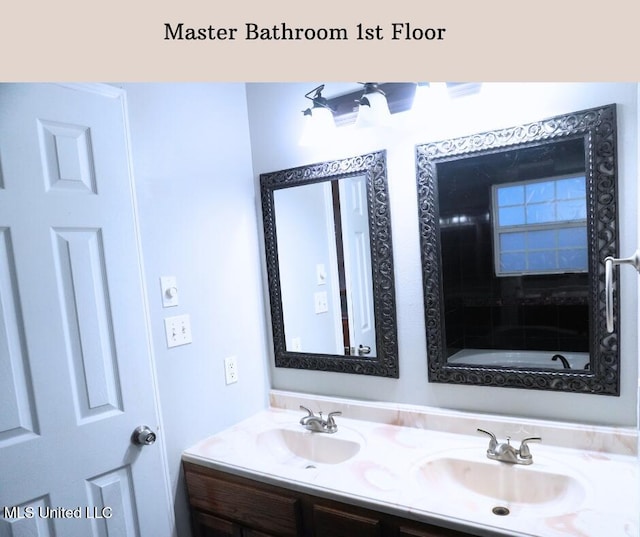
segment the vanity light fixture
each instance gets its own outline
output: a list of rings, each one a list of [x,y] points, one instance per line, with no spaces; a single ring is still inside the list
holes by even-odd
[[[306,109],[302,112],[306,120],[302,136],[300,140],[300,145],[308,146],[313,145],[328,139],[335,128],[335,123],[333,115],[333,111],[329,105],[327,99],[323,97],[321,93],[324,89],[324,85],[321,85],[304,94],[306,98],[312,101],[312,107]]]
[[[326,98],[321,93],[326,90],[324,83],[309,92],[304,96],[312,101],[313,106],[303,111],[311,132],[307,137],[306,131],[300,144],[319,142],[330,137],[333,126],[339,127],[354,124],[358,126],[377,126],[389,124],[391,115],[413,109],[418,112],[424,108],[424,102],[442,98],[453,99],[464,97],[478,93],[482,86],[478,83],[439,83],[417,82],[380,83],[369,82],[360,84],[365,87]],[[313,127],[316,121],[325,127]],[[312,134],[314,130],[318,134]]]
[[[368,82],[364,84],[363,96],[356,101],[359,105],[356,123],[356,128],[364,128],[378,126],[388,126],[391,119],[391,114],[385,92],[375,83]]]
[[[319,108],[327,108],[332,114],[336,126],[338,127],[355,124],[361,107],[360,102],[366,98],[371,108],[378,104],[383,97],[390,114],[407,111],[411,109],[416,91],[416,82],[404,82],[402,83],[364,83],[365,88],[359,88],[351,91],[326,98],[320,95],[318,101],[317,90],[324,91],[324,85],[314,89],[305,96],[314,102],[314,107],[302,113],[315,115]],[[369,91],[372,85],[377,87],[375,92]]]

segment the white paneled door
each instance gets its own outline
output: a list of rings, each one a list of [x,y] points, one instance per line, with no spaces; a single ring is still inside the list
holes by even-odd
[[[349,326],[352,349],[351,354],[356,356],[377,357],[373,293],[372,270],[366,183],[366,179],[363,175],[350,178],[339,182],[344,250],[344,258],[349,311]]]
[[[129,159],[124,98],[118,89],[100,85],[76,87],[42,84],[0,84],[0,537],[88,537],[169,537],[172,521],[163,451],[160,441],[144,446],[133,443],[131,434],[138,425],[147,425],[161,437],[155,395]]]

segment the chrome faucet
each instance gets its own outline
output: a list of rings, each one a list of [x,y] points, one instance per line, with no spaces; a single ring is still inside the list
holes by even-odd
[[[541,437],[530,437],[522,440],[518,450],[510,444],[510,437],[507,437],[506,443],[498,443],[495,435],[488,431],[478,428],[477,431],[488,435],[491,437],[487,451],[487,457],[491,459],[509,463],[527,465],[532,464],[533,460],[528,444],[530,441],[541,441]]]
[[[307,429],[314,432],[335,433],[337,430],[337,424],[332,416],[341,415],[341,411],[330,412],[325,421],[320,411],[317,416],[309,409],[301,405],[300,404],[300,409],[305,411],[309,414],[300,419],[300,424],[304,426]]]

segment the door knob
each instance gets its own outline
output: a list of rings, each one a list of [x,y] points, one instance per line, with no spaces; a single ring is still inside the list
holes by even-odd
[[[137,445],[144,446],[153,444],[156,440],[156,433],[151,430],[148,426],[144,425],[143,426],[139,426],[134,430],[131,438],[133,443]]]

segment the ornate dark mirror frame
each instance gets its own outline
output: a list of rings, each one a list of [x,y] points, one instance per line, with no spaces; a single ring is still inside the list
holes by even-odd
[[[268,279],[273,341],[276,367],[371,375],[395,378],[399,377],[394,273],[390,213],[386,165],[386,150],[349,158],[319,163],[260,175],[260,182],[264,229],[266,263]],[[365,174],[366,179],[372,270],[377,356],[371,358],[286,351],[286,347],[274,205],[274,192],[279,189],[349,177]]]
[[[619,332],[607,333],[605,315],[605,257],[617,255],[618,232],[617,215],[617,185],[616,108],[614,104],[554,117],[523,125],[416,146],[416,158],[420,239],[428,355],[428,373],[430,382],[521,388],[619,396],[620,382]],[[444,312],[441,270],[440,233],[437,183],[438,163],[523,147],[532,147],[567,139],[584,138],[588,212],[589,262],[590,370],[519,369],[515,368],[448,364],[444,339]],[[618,317],[618,303],[614,300],[614,316]],[[616,287],[614,296],[620,296]]]

